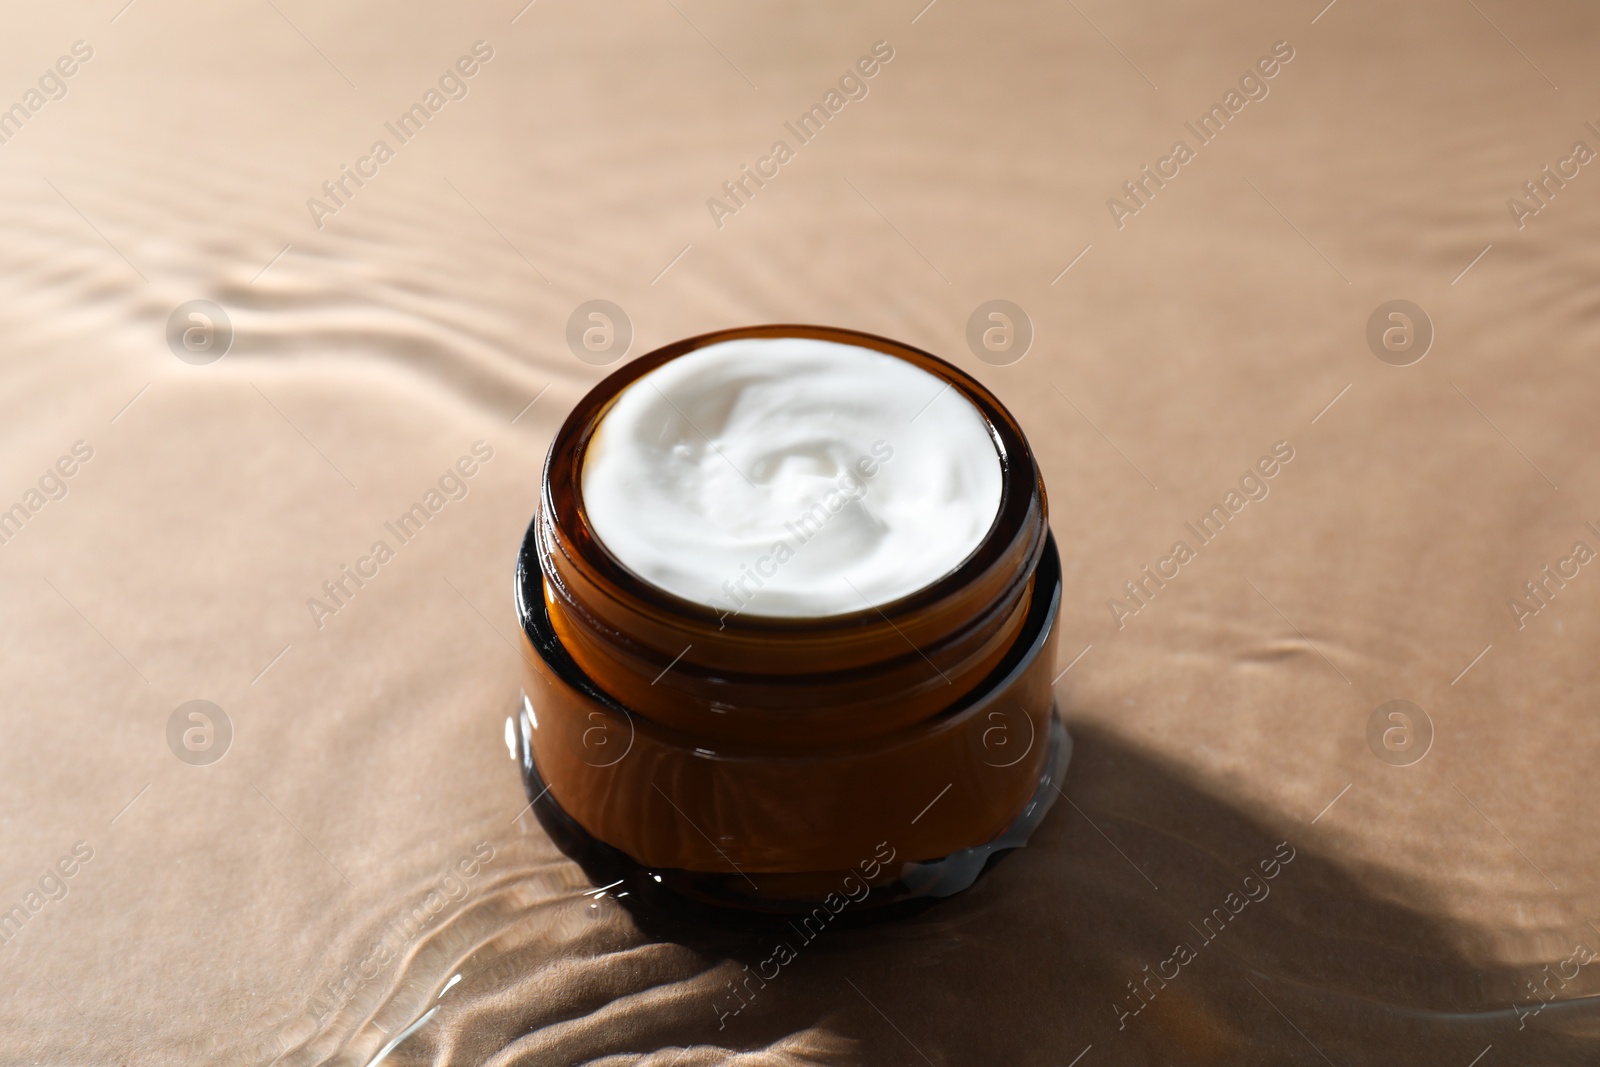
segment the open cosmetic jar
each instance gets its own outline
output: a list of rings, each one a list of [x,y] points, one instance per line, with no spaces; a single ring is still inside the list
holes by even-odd
[[[1055,798],[1071,744],[1053,711],[1054,642],[1062,579],[1040,472],[1018,423],[978,381],[932,355],[888,339],[841,329],[784,325],[725,330],[673,343],[631,362],[593,387],[562,424],[549,449],[538,510],[520,548],[514,589],[527,660],[522,709],[508,729],[534,812],[555,841],[595,879],[648,906],[789,914],[875,908],[945,897],[971,885],[995,855],[1023,844]]]

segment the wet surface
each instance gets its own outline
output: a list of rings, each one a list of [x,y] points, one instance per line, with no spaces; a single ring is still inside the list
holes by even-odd
[[[0,511],[21,506],[0,544],[0,1044],[5,1062],[370,1064],[714,1064],[1585,1064],[1600,1047],[1593,787],[1600,488],[1593,353],[1600,344],[1600,174],[1573,145],[1600,151],[1595,12],[1578,4],[1250,5],[1230,9],[876,4],[837,13],[710,4],[321,7],[293,0],[243,7],[115,2],[0,15],[0,106],[23,105],[0,147]],[[889,335],[961,363],[1017,414],[1044,465],[1065,578],[1056,696],[1077,744],[1064,795],[1031,841],[962,896],[896,923],[776,940],[686,926],[646,929],[555,849],[530,813],[502,736],[521,678],[510,581],[549,435],[616,353],[569,348],[568,316],[591,300],[614,301],[629,319],[627,357],[702,331],[761,321],[822,322]],[[998,297],[1024,309],[1033,339],[1023,359],[969,347],[969,316]],[[881,40],[894,52],[804,144],[788,128]],[[794,151],[735,204],[724,189],[780,138]],[[222,308],[232,342],[213,360],[220,321],[168,317],[194,299]],[[403,140],[386,128],[435,89],[441,105]],[[1422,323],[1373,314],[1402,298],[1423,309],[1433,338],[1417,359]],[[1228,123],[1205,143],[1188,129],[1216,103]]]

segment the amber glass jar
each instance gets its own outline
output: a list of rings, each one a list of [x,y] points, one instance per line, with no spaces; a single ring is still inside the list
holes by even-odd
[[[1052,801],[1069,745],[1053,713],[1054,624],[1060,600],[1060,574],[1040,471],[1016,421],[980,383],[928,353],[879,337],[841,329],[785,325],[721,331],[674,343],[639,358],[601,381],[571,412],[549,447],[540,504],[519,555],[516,595],[529,663],[517,745],[530,798],[546,829],[597,878],[627,878],[637,895],[775,912],[802,911],[839,894],[855,908],[959,891],[975,879],[991,853],[1021,844]],[[686,353],[724,340],[808,337],[876,350],[921,367],[971,402],[986,423],[1001,465],[1002,491],[997,517],[977,548],[951,572],[908,596],[858,611],[815,619],[728,614],[673,595],[631,572],[594,536],[585,512],[581,479],[586,448],[614,400],[641,376]],[[844,880],[864,886],[859,901]]]

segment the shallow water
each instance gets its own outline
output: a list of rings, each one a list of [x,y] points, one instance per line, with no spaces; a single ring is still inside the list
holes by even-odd
[[[1585,163],[1519,228],[1506,203],[1581,140],[1600,151],[1595,11],[1578,4],[1248,4],[1230,9],[872,4],[837,13],[718,4],[362,6],[333,11],[295,0],[239,8],[119,0],[94,8],[0,15],[1,107],[82,39],[94,53],[1,149],[0,509],[45,500],[1,547],[0,910],[21,907],[0,947],[0,1063],[394,1064],[1417,1064],[1588,1063],[1600,1056],[1600,978],[1581,956],[1600,947],[1592,777],[1600,583],[1587,564],[1533,601],[1523,587],[1600,534],[1593,354],[1600,342],[1600,168]],[[530,815],[501,733],[520,691],[511,572],[554,426],[604,370],[568,350],[567,317],[592,298],[621,304],[635,333],[628,355],[701,331],[759,321],[823,322],[886,334],[956,360],[1017,413],[1045,467],[1065,574],[1058,696],[1077,745],[1065,795],[1034,839],[967,894],[898,924],[826,931],[744,1004],[729,988],[772,944],[745,936],[643,925],[553,848]],[[706,204],[880,39],[895,49],[867,89],[718,227]],[[1106,205],[1282,39],[1295,57],[1119,229]],[[319,229],[306,205],[480,39],[494,56]],[[1132,605],[1123,592],[1281,440],[1295,457],[1164,585]],[[995,296],[1023,306],[1036,336],[1022,361],[996,367],[967,350],[967,316]],[[222,305],[235,333],[225,358],[201,366],[177,359],[164,336],[173,309],[194,298]],[[1435,337],[1421,362],[1393,367],[1367,347],[1368,316],[1396,297],[1426,309]],[[1398,698],[1427,711],[1432,746],[1409,766],[1366,740],[1374,709]],[[493,454],[410,540],[387,530],[481,440]],[[175,708],[212,700],[232,727],[196,752],[168,739]],[[323,590],[381,539],[394,557],[337,602]],[[1292,848],[1261,898],[1238,904],[1246,875]],[[93,456],[43,488],[39,479],[79,441]]]

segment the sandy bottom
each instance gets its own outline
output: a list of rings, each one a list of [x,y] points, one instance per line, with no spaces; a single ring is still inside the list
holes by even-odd
[[[1594,59],[1600,15],[1587,4],[1254,2],[1222,8],[912,0],[840,11],[725,3],[229,4],[102,0],[7,11],[0,36],[0,133],[0,510],[19,506],[0,546],[0,1030],[6,1063],[340,1063],[443,1064],[1477,1064],[1594,1062],[1600,1037],[1594,778],[1600,532],[1600,297],[1600,91]],[[963,897],[894,926],[821,936],[736,1013],[729,985],[771,945],[737,937],[653,937],[559,854],[529,816],[502,735],[519,693],[511,571],[553,427],[604,370],[568,348],[568,317],[592,299],[625,309],[633,354],[708,329],[764,321],[820,322],[880,332],[956,360],[1015,411],[1043,461],[1066,575],[1058,698],[1078,745],[1066,795],[1033,841]],[[1024,308],[1034,337],[1020,362],[980,362],[966,341],[973,309],[996,298]],[[204,320],[167,321],[191,299],[223,307],[233,339],[220,361]],[[425,527],[402,540],[385,524],[433,500]],[[805,142],[789,128],[817,102],[827,125]],[[1189,529],[1216,506],[1227,522],[1209,541]],[[1374,310],[1402,298],[1428,316],[1396,321]],[[1275,449],[1293,455],[1268,478],[1246,478]],[[871,78],[840,81],[883,41]]]

